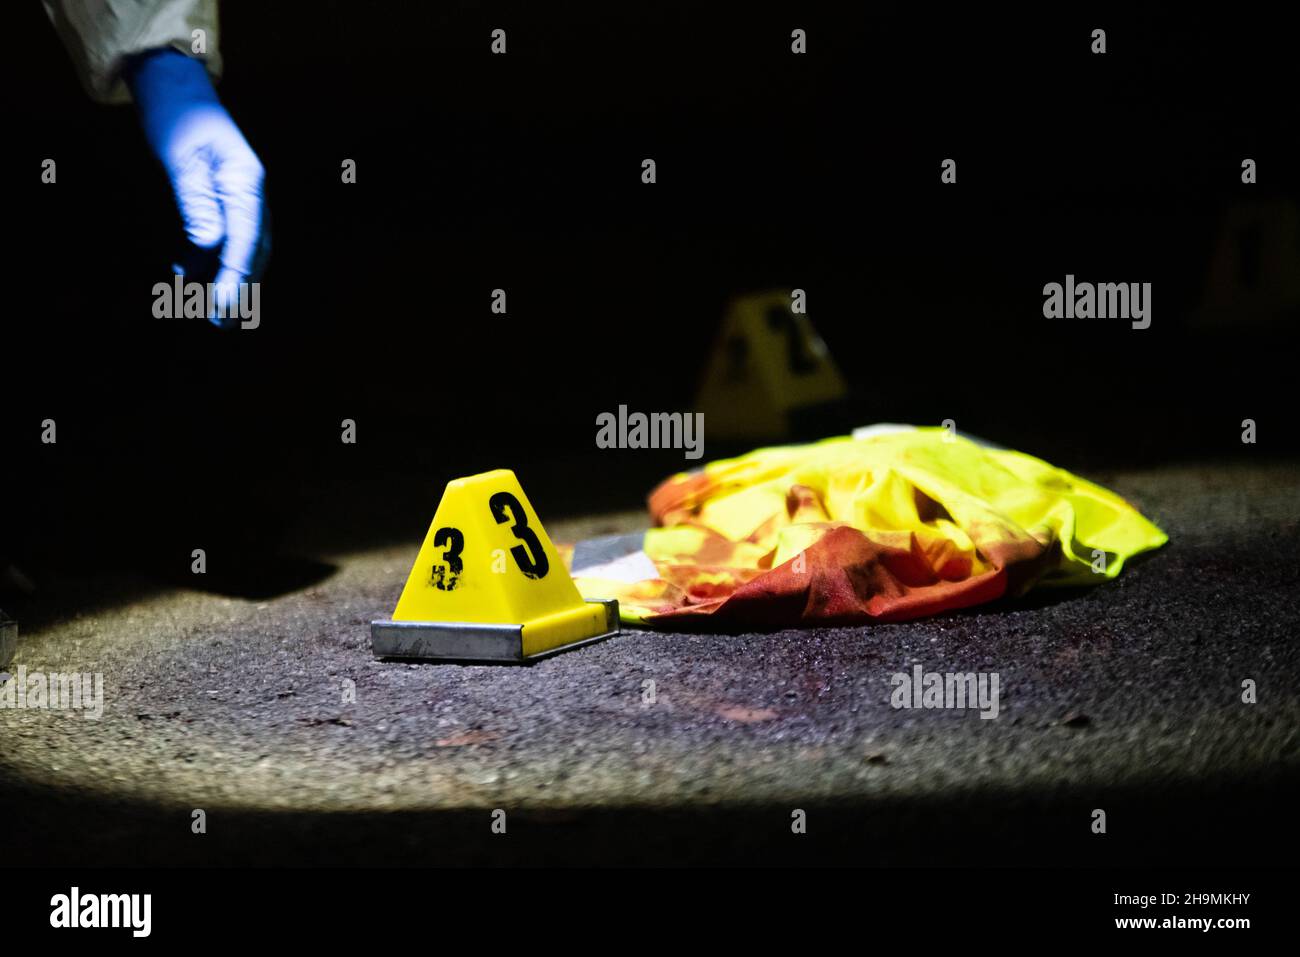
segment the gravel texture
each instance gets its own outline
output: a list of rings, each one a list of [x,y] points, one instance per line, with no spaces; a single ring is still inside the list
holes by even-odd
[[[1095,589],[1034,593],[1025,599],[915,623],[739,634],[680,634],[630,630],[612,640],[523,667],[392,664],[371,658],[367,623],[391,613],[423,528],[406,544],[312,556],[335,569],[313,585],[261,600],[164,587],[130,574],[55,582],[60,610],[24,629],[10,670],[102,672],[106,707],[100,721],[75,712],[0,710],[0,817],[8,863],[162,864],[611,862],[1074,863],[1270,863],[1297,834],[1292,814],[1300,769],[1300,581],[1300,468],[1193,466],[1092,476],[1130,498],[1171,535],[1171,544]],[[893,709],[890,677],[917,664],[929,671],[999,673],[1000,714],[985,721],[974,711]],[[556,540],[636,528],[639,512],[548,523]],[[1091,833],[1094,808],[1107,812],[1107,834]],[[1242,703],[1244,679],[1256,682],[1258,704]],[[807,814],[807,834],[791,833],[794,810]],[[192,833],[193,810],[206,813],[207,834]],[[495,809],[505,811],[506,834],[491,831]]]

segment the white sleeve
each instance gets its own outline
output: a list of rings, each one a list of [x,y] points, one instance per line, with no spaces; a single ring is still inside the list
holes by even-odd
[[[71,56],[87,92],[97,101],[114,103],[129,102],[130,96],[120,72],[124,57],[152,49],[169,47],[204,61],[209,72],[214,78],[220,75],[221,63],[218,42],[217,0],[43,0],[44,7]]]

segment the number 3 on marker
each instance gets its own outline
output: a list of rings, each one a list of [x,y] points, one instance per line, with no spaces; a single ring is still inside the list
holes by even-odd
[[[458,583],[459,577],[463,569],[461,556],[464,546],[463,532],[453,527],[444,527],[437,530],[434,539],[434,547],[447,549],[442,556],[445,565],[434,564],[432,571],[432,582],[437,589],[447,591],[454,590]]]
[[[489,502],[492,515],[498,525],[513,520],[511,531],[523,544],[511,548],[511,553],[522,574],[531,579],[540,579],[549,572],[549,563],[541,544],[534,532],[527,524],[527,517],[519,502],[511,493],[503,491],[492,495]]]

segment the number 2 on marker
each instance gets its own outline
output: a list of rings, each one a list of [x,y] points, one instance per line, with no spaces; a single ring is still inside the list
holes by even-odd
[[[511,547],[511,554],[520,570],[529,579],[540,579],[549,572],[549,562],[537,536],[527,523],[527,517],[518,500],[509,492],[501,491],[492,495],[489,501],[490,510],[497,524],[513,521],[510,530],[523,544]]]

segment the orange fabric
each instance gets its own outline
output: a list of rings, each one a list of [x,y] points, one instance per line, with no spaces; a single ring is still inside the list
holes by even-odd
[[[625,621],[662,624],[708,618],[753,627],[778,627],[814,623],[908,620],[1019,594],[1040,582],[1097,582],[1118,574],[1126,558],[1166,542],[1165,534],[1114,493],[1017,451],[986,448],[936,428],[768,449],[669,478],[649,495],[651,527],[642,546],[658,577],[631,582],[576,576],[584,597],[618,597]]]

